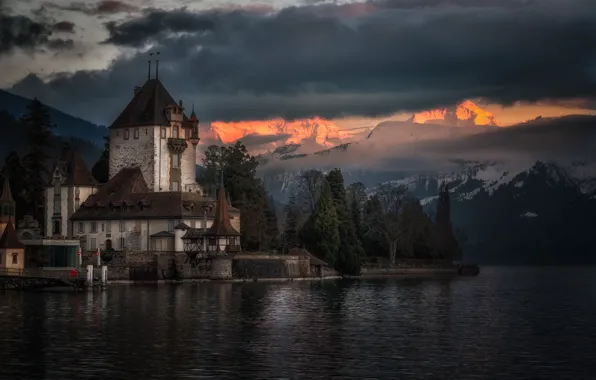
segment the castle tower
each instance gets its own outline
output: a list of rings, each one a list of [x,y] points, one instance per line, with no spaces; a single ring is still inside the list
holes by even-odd
[[[148,79],[142,87],[135,87],[133,98],[110,127],[110,153],[109,174],[111,179],[125,167],[139,167],[150,190],[154,192],[181,191],[201,191],[196,181],[196,145],[193,141],[198,142],[198,132],[193,136],[194,123],[185,114],[181,101],[177,104],[157,77]]]
[[[4,177],[2,192],[0,196],[0,235],[3,233],[8,223],[10,222],[14,223],[15,219],[15,202],[12,196],[9,180],[7,176]]]

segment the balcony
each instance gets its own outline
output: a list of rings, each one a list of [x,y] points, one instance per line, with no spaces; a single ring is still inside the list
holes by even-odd
[[[180,154],[182,154],[187,147],[187,143],[185,139],[183,138],[168,138],[167,144],[169,149],[171,153]]]

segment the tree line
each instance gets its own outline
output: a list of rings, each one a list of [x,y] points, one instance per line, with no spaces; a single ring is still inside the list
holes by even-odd
[[[316,170],[308,170],[299,177],[297,186],[290,194],[288,204],[284,207],[285,221],[280,232],[275,211],[274,200],[269,196],[257,174],[258,163],[241,142],[228,146],[211,145],[206,149],[199,181],[207,193],[214,196],[222,180],[230,199],[231,205],[241,210],[241,242],[243,250],[252,251],[276,250],[288,253],[292,248],[304,248],[336,269],[347,274],[358,274],[362,263],[368,257],[385,257],[393,266],[398,258],[419,258],[441,260],[455,260],[461,257],[465,236],[462,231],[453,228],[451,223],[449,190],[446,184],[441,184],[438,195],[435,215],[426,214],[419,200],[411,196],[405,187],[380,184],[373,194],[367,194],[365,186],[361,183],[354,183],[346,187],[341,169],[334,169],[325,174]]]
[[[300,177],[296,190],[290,194],[289,202],[285,209],[285,225],[281,238],[283,248],[287,251],[295,247],[303,247],[343,273],[350,274],[359,274],[361,264],[369,257],[385,257],[391,265],[395,265],[398,258],[415,258],[441,260],[456,260],[461,257],[465,236],[462,231],[453,228],[450,215],[450,198],[447,184],[441,184],[439,191],[435,216],[428,215],[424,210],[419,200],[410,195],[406,187],[387,184],[380,184],[372,194],[367,194],[365,186],[358,182],[345,187],[341,169],[334,169],[325,174],[316,170],[305,171]]]

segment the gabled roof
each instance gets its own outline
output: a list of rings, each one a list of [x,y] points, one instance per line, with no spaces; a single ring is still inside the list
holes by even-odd
[[[206,199],[201,195],[195,192],[149,192],[140,168],[124,168],[105,184],[100,187],[96,194],[92,195],[82,203],[80,208],[69,218],[73,221],[135,219],[202,219],[205,211],[209,218],[214,217],[216,209],[215,202],[211,199]],[[232,212],[239,210],[231,208]]]
[[[16,234],[13,223],[9,221],[6,226],[0,239],[0,249],[7,249],[24,248],[25,246],[19,240]]]
[[[241,234],[231,225],[227,200],[226,195],[225,189],[222,185],[218,192],[218,196],[214,218],[214,220],[211,227],[206,231],[205,235],[210,236],[238,236]]]
[[[164,86],[159,79],[149,79],[139,90],[129,103],[112,124],[109,128],[121,128],[134,126],[153,125],[160,125],[169,126],[170,122],[167,117],[166,110],[168,106],[178,105],[171,95]],[[183,114],[183,121],[187,122],[188,118]]]
[[[63,172],[66,178],[63,184],[73,186],[95,186],[99,184],[95,179],[85,163],[81,155],[73,149],[69,149],[62,158]]]
[[[11,190],[8,177],[7,174],[4,178],[3,184],[2,193],[0,197],[0,202],[15,202],[12,196]]]

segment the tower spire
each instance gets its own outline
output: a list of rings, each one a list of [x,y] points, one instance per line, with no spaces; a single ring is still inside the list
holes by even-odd
[[[160,52],[156,52],[156,57],[157,55],[156,62],[156,68],[155,79],[159,79],[159,58]]]
[[[2,193],[0,197],[0,201],[9,202],[14,202],[11,191],[9,181],[8,174],[5,174],[3,184]]]
[[[152,79],[151,78],[151,59],[149,59],[148,64],[148,80]],[[153,53],[150,53],[149,56],[152,57],[153,55]]]

